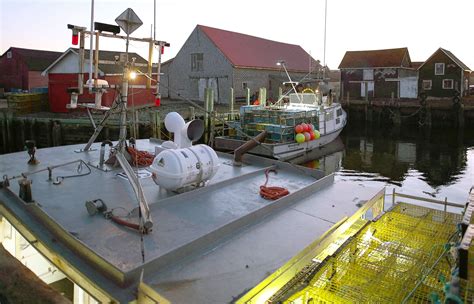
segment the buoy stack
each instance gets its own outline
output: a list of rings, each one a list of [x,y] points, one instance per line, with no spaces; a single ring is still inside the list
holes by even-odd
[[[311,124],[302,123],[300,124],[295,126],[295,141],[298,143],[302,143],[306,142],[320,138],[320,134],[318,130],[315,130],[313,125]]]

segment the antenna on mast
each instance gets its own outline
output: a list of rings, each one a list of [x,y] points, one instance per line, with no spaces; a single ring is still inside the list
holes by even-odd
[[[154,0],[154,15],[153,30],[153,40],[156,40],[156,0]]]

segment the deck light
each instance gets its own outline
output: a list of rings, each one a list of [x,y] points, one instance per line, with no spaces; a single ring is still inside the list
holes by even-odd
[[[137,73],[135,71],[131,71],[129,74],[129,78],[133,80],[134,79],[136,79],[137,75]]]

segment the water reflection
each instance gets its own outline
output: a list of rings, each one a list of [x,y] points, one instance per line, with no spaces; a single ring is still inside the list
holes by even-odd
[[[458,198],[465,197],[473,184],[474,162],[474,130],[437,129],[425,130],[411,127],[393,128],[369,127],[363,125],[349,124],[340,135],[340,142],[344,145],[336,144],[336,151],[330,151],[320,156],[316,156],[301,163],[306,166],[315,166],[329,173],[336,172],[336,177],[340,180],[365,184],[374,184],[405,189],[414,194],[425,194],[435,197],[445,195],[451,197],[455,191]]]

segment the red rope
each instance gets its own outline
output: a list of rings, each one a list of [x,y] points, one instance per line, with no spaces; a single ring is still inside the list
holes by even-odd
[[[274,186],[268,187],[266,186],[268,182],[270,172],[275,172],[273,173],[277,174],[276,170],[272,169],[267,169],[265,172],[266,180],[265,184],[260,186],[260,194],[264,199],[271,200],[275,200],[280,198],[289,194],[289,192],[286,188]]]
[[[146,151],[141,151],[129,146],[128,148],[127,146],[127,150],[131,157],[132,161],[132,165],[136,165],[144,167],[145,166],[150,166],[152,163],[155,156],[152,154]]]
[[[113,216],[113,214],[110,218],[112,221],[120,225],[125,226],[129,228],[134,229],[138,231],[140,230],[140,225],[138,224],[129,222],[122,219],[116,216]]]

